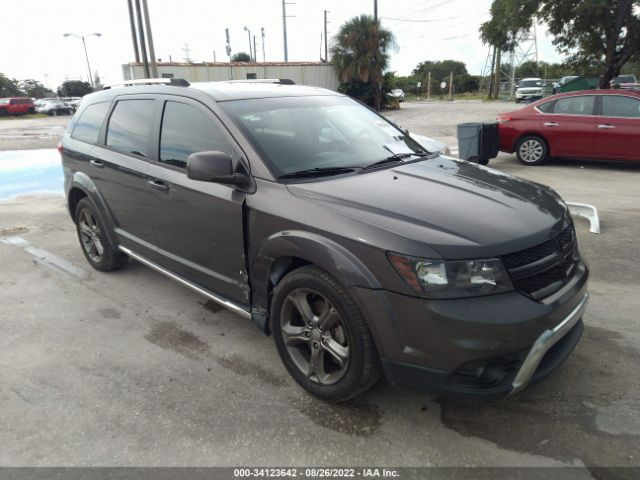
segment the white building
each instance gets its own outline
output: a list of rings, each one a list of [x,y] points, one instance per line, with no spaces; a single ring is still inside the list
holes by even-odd
[[[291,79],[297,84],[322,87],[333,90],[337,90],[339,83],[338,75],[333,65],[322,62],[248,62],[224,63],[220,62],[210,63],[192,63],[165,62],[157,64],[159,76],[165,78],[183,78],[191,82],[255,79],[266,78],[282,78]],[[142,64],[136,62],[122,65],[124,80],[140,79],[144,78],[144,68]]]

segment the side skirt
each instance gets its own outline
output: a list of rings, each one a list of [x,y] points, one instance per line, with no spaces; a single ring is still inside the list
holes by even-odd
[[[122,246],[117,247],[128,256],[141,263],[153,269],[179,283],[191,289],[215,302],[241,316],[248,319],[252,319],[252,314],[248,310],[241,306],[205,289],[174,273],[158,265]]]

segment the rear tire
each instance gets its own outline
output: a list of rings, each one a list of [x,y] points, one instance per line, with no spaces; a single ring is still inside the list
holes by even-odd
[[[308,265],[291,272],[280,281],[274,291],[271,307],[271,328],[278,351],[285,366],[296,382],[310,393],[326,401],[339,402],[354,398],[371,388],[381,377],[381,366],[370,330],[359,309],[346,290],[333,276],[316,266]]]
[[[97,215],[95,206],[89,199],[85,197],[78,202],[75,212],[75,220],[78,238],[85,257],[92,267],[100,271],[112,271],[121,268],[127,263],[128,257],[111,244],[106,234],[106,229],[100,217]]]
[[[548,147],[544,139],[536,135],[528,135],[521,138],[518,142],[516,148],[517,159],[524,165],[533,166],[543,164],[548,158],[549,153],[548,151]]]

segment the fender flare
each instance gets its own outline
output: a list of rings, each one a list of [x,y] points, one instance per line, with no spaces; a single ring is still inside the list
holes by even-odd
[[[278,232],[265,239],[258,249],[251,266],[251,272],[254,312],[269,316],[269,299],[271,284],[277,283],[286,272],[273,271],[279,259],[295,257],[322,268],[335,277],[346,288],[357,286],[375,289],[380,289],[379,282],[363,262],[346,248],[330,238],[307,231],[292,230]]]
[[[105,226],[107,236],[111,245],[117,245],[118,243],[115,233],[115,222],[111,213],[107,206],[105,201],[91,178],[86,173],[75,171],[70,180],[67,191],[66,198],[69,209],[69,213],[75,224],[75,219],[69,204],[69,195],[73,189],[79,189],[92,201],[96,208],[96,212]]]

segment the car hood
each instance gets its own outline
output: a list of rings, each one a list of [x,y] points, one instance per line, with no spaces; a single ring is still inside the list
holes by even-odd
[[[479,258],[497,256],[531,247],[556,235],[568,220],[567,207],[554,191],[545,186],[520,179],[489,168],[443,156],[383,170],[321,181],[289,185],[288,189],[292,194],[320,204],[338,215],[334,222],[337,235],[352,236],[355,240],[411,255],[418,255],[434,251],[444,259]]]

